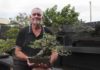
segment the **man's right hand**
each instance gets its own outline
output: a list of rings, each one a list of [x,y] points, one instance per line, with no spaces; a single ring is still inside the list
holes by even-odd
[[[27,57],[27,62],[28,66],[34,66],[36,64],[34,63],[30,63],[29,59]]]

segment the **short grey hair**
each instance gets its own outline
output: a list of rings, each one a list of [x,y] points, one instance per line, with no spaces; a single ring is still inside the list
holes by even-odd
[[[40,8],[36,7],[38,8],[33,8],[31,12],[32,15],[33,10],[37,9],[38,10],[40,11],[42,16],[43,16],[43,12]]]

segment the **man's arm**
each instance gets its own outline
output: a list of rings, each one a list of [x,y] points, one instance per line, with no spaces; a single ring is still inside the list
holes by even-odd
[[[20,47],[16,47],[15,50],[15,54],[18,59],[22,61],[27,61],[27,63],[29,66],[33,66],[34,64],[35,63],[30,63],[28,59],[28,56],[22,52]]]
[[[22,52],[20,47],[15,47],[15,54],[18,59],[23,61],[27,61],[28,56]]]
[[[18,34],[16,41],[16,43],[15,52],[14,52],[16,57],[20,60],[25,61],[27,60],[27,55],[22,52],[22,48],[25,42],[25,38],[26,30],[25,31],[26,28],[22,29],[21,29]]]

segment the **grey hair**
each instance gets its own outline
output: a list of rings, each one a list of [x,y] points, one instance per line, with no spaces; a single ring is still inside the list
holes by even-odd
[[[40,8],[36,7],[38,8],[33,8],[31,12],[32,15],[33,10],[37,9],[38,10],[40,11],[42,16],[43,16],[43,12]]]

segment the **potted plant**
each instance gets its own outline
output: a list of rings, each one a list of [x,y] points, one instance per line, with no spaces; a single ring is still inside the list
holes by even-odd
[[[6,40],[0,39],[0,58],[3,58],[8,57],[11,52],[10,52],[15,44],[15,39],[8,39]],[[8,53],[9,53],[9,54],[8,55]]]
[[[34,48],[38,49],[37,48],[41,49],[35,56],[29,57],[30,62],[37,63],[49,63],[49,62],[51,51],[57,51],[59,55],[65,55],[65,56],[69,55],[69,50],[65,50],[65,48],[56,41],[56,36],[55,35],[51,35],[47,33],[44,32],[43,37],[42,39],[36,40],[35,41],[33,44],[29,45],[30,47]]]

